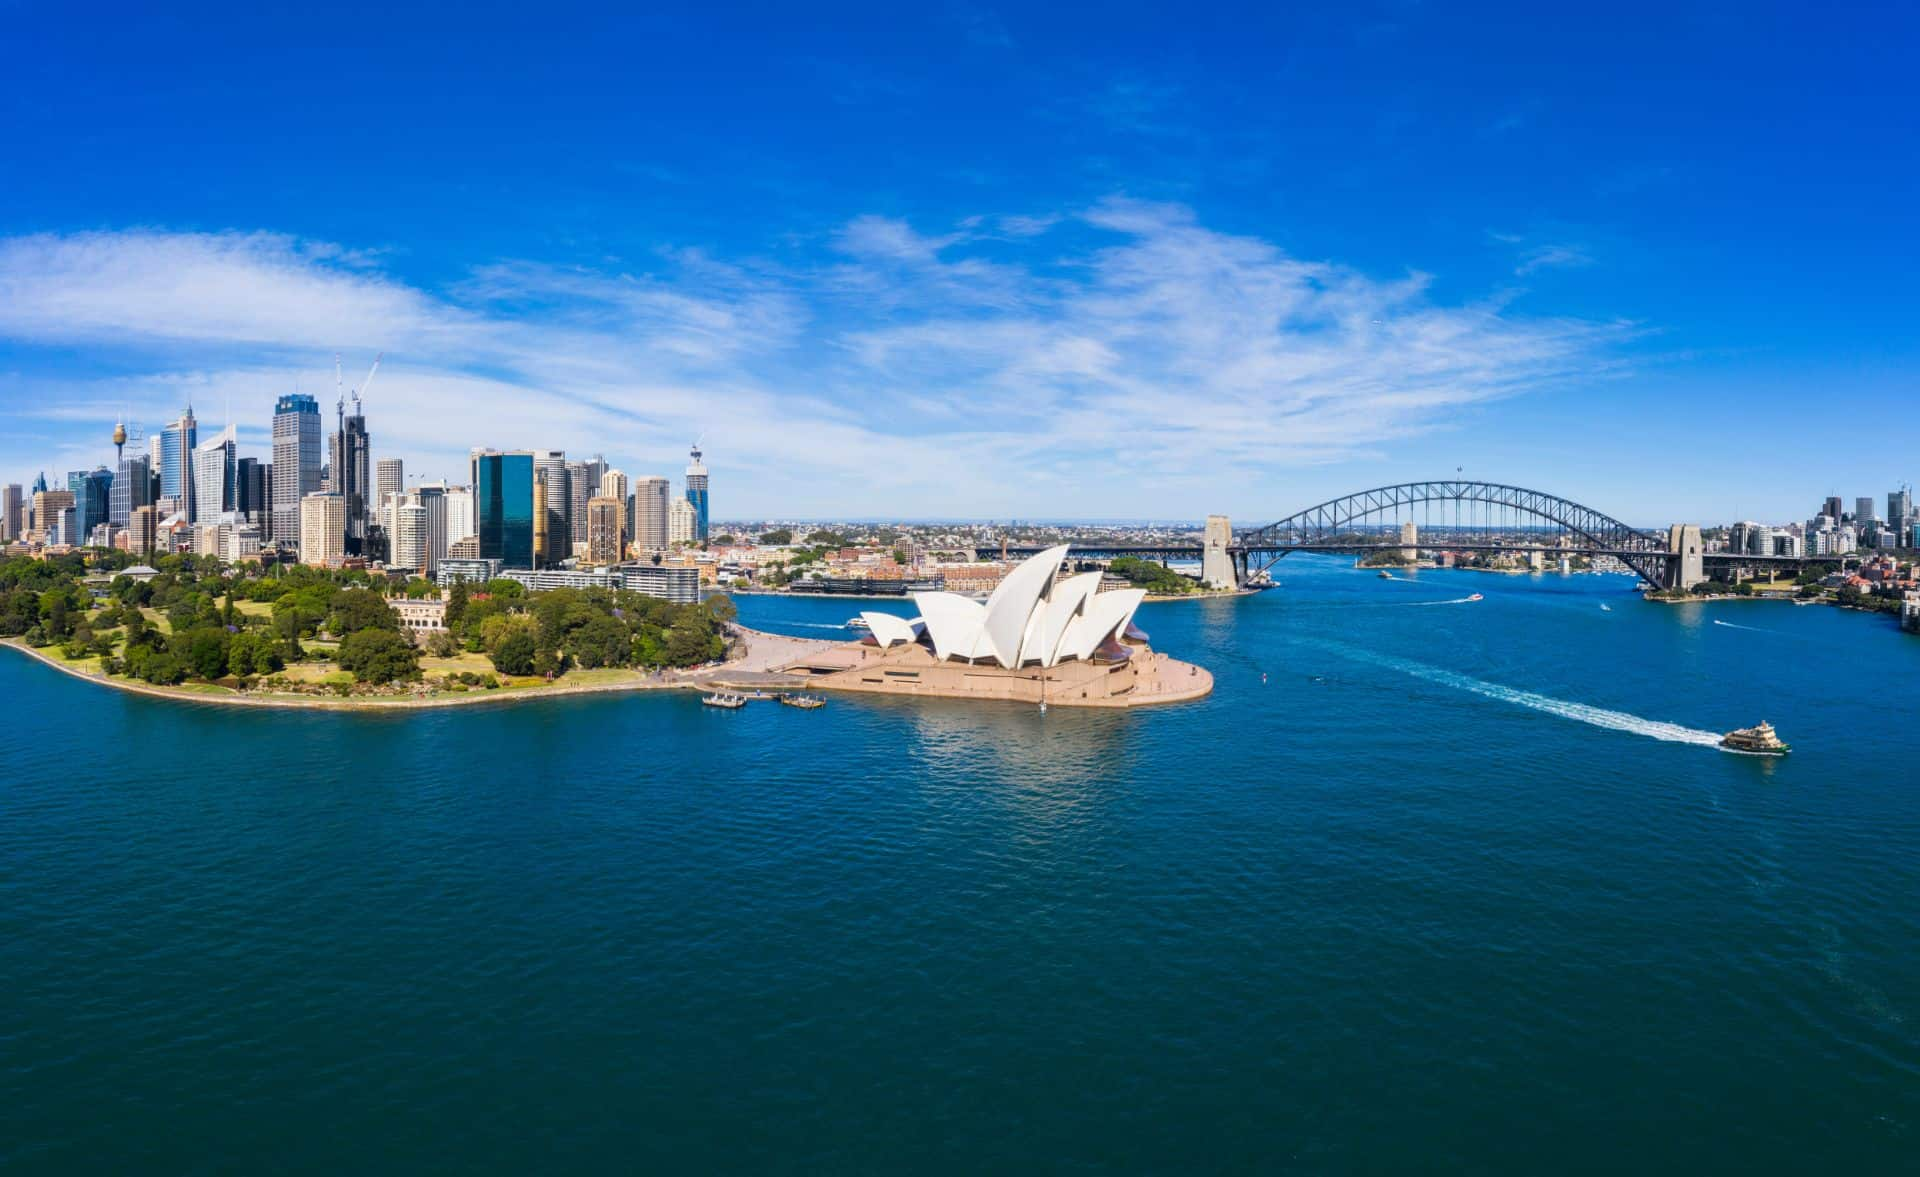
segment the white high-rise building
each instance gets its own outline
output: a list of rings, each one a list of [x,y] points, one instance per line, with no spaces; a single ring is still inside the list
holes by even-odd
[[[403,495],[395,498],[390,567],[407,569],[424,575],[428,569],[428,509],[417,495]]]
[[[684,498],[672,500],[669,510],[668,531],[668,546],[694,543],[697,539],[697,514],[693,503]]]
[[[192,522],[216,525],[235,509],[236,444],[234,428],[230,423],[221,433],[197,446],[191,464],[191,475],[195,485],[190,501]]]
[[[662,551],[669,543],[669,515],[670,483],[665,477],[650,476],[638,478],[634,483],[633,502],[631,525],[634,545],[642,551]]]
[[[447,487],[444,493],[445,517],[443,534],[445,538],[440,550],[431,557],[436,561],[445,556],[452,545],[462,539],[474,537],[477,533],[474,495],[471,487]]]

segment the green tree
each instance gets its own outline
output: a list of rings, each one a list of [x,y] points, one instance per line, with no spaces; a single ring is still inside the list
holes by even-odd
[[[466,579],[460,578],[455,580],[448,592],[448,598],[445,614],[445,623],[450,631],[458,632],[465,617],[469,602],[469,594]]]
[[[594,616],[570,634],[567,649],[581,666],[589,669],[629,665],[632,655],[631,632],[622,621],[606,614]]]
[[[229,660],[228,647],[229,636],[224,629],[202,626],[175,635],[170,645],[172,655],[192,676],[209,680],[219,678],[226,674]]]
[[[496,670],[505,675],[523,676],[533,674],[537,649],[533,634],[524,628],[515,628],[504,635],[490,651],[490,658]]]
[[[382,683],[418,677],[418,653],[407,638],[395,630],[370,627],[351,633],[340,644],[336,660],[341,669],[351,672],[359,682]]]
[[[371,590],[355,588],[342,591],[334,598],[328,620],[328,631],[342,638],[370,629],[397,631],[399,627],[398,616],[379,594]]]
[[[790,544],[793,539],[793,532],[789,529],[782,528],[768,531],[760,535],[759,543],[763,545],[778,546]]]

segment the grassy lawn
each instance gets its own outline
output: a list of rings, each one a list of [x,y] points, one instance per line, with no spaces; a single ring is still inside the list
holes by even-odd
[[[446,674],[466,672],[481,674],[496,673],[490,659],[484,654],[463,652],[449,658],[422,656],[420,665],[426,674]]]
[[[246,600],[236,600],[235,605],[237,612],[250,617],[271,617],[273,607],[271,603]]]

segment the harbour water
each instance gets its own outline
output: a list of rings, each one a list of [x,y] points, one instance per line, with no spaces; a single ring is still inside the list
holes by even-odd
[[[1199,703],[1135,714],[836,697],[824,710],[702,708],[694,695],[600,696],[402,715],[230,711],[113,693],[0,651],[7,726],[0,818],[0,1172],[294,1172],[1516,1172],[1911,1172],[1920,1139],[1920,644],[1883,618],[1763,602],[1670,607],[1639,602],[1624,578],[1423,573],[1386,582],[1334,559],[1302,557],[1276,568],[1283,587],[1253,599],[1148,605],[1139,616],[1159,647],[1214,671],[1216,693]],[[869,602],[744,597],[743,620],[770,630],[821,637]],[[1717,733],[1767,718],[1796,749],[1780,761],[1719,752]]]

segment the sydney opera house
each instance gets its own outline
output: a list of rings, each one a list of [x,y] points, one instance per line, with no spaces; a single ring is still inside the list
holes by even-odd
[[[1076,706],[1131,706],[1179,701],[1205,695],[1213,686],[1209,673],[1155,652],[1132,622],[1146,592],[1132,588],[1101,591],[1102,572],[1061,576],[1068,549],[1061,545],[1029,558],[1006,576],[985,602],[948,592],[923,592],[913,597],[921,615],[911,619],[877,611],[861,614],[870,631],[864,641],[830,650],[788,668],[819,688],[887,693],[986,698]]]

